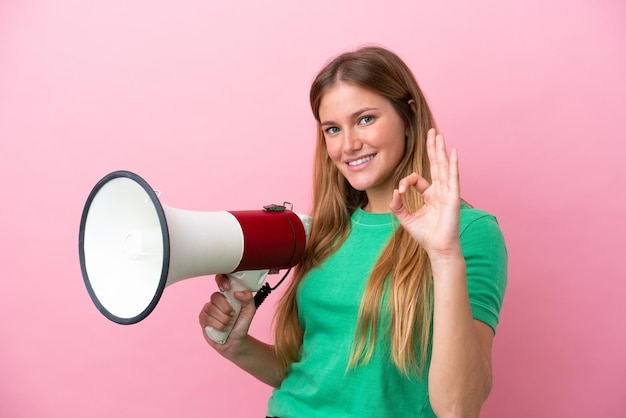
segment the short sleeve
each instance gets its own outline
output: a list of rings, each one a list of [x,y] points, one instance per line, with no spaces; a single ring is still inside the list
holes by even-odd
[[[461,226],[460,239],[463,255],[466,261],[466,271],[469,296],[473,317],[489,325],[495,332],[498,325],[507,283],[507,274],[508,256],[504,238],[496,218],[488,213],[481,210],[470,208],[464,208],[461,212]]]

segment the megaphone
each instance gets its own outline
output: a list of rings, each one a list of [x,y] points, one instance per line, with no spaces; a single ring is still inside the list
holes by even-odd
[[[102,178],[94,187],[89,195],[81,217],[79,239],[79,256],[83,279],[91,299],[101,313],[111,321],[121,324],[134,324],[146,318],[155,308],[167,286],[185,279],[221,273],[226,274],[231,282],[231,289],[224,294],[238,315],[240,307],[233,294],[237,290],[259,291],[268,273],[294,267],[301,259],[305,250],[311,220],[309,216],[293,212],[287,204],[266,206],[261,210],[204,212],[179,209],[161,205],[158,192],[153,190],[143,178],[131,171],[115,171]],[[231,329],[220,332],[211,328],[205,331],[215,342],[224,343]]]

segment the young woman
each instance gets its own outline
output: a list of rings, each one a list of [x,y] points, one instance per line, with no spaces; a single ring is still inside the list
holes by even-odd
[[[504,239],[494,216],[469,206],[460,199],[457,151],[448,152],[425,99],[410,69],[394,52],[378,47],[366,47],[338,56],[320,71],[310,90],[310,103],[318,124],[311,231],[307,251],[281,301],[275,316],[275,345],[265,344],[247,334],[255,310],[250,291],[236,294],[243,306],[227,342],[223,346],[205,338],[220,354],[260,380],[276,388],[268,403],[268,417],[477,417],[492,385],[491,348],[506,287],[507,257]],[[210,326],[221,331],[231,320],[232,310],[221,293],[215,292],[200,314],[201,329]],[[219,287],[229,289],[225,276],[215,277]]]

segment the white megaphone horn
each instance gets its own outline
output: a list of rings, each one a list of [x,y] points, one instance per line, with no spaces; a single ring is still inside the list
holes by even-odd
[[[137,174],[127,171],[115,171],[102,178],[91,191],[82,213],[79,238],[79,256],[83,278],[91,299],[102,314],[110,320],[120,324],[132,324],[141,321],[153,311],[166,287],[183,279],[221,273],[230,277],[231,289],[224,294],[238,315],[240,306],[232,294],[238,290],[258,291],[268,273],[295,266],[303,256],[312,218],[291,211],[287,204],[266,206],[263,210],[201,212],[172,208],[161,204],[157,193]],[[230,332],[207,328],[207,334],[217,342],[224,343]]]

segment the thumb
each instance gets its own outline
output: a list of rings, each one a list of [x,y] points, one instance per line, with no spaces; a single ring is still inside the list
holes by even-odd
[[[241,304],[241,309],[240,314],[245,311],[245,313],[250,313],[254,314],[256,310],[254,302],[254,297],[252,291],[238,291],[234,293],[235,298],[239,300]]]
[[[401,195],[398,189],[394,189],[392,199],[389,205],[392,212],[397,218],[401,223],[408,217],[409,213],[404,205],[402,200]]]
[[[254,316],[256,312],[256,309],[252,292],[248,291],[238,291],[233,293],[233,295],[240,303],[240,310],[239,315],[235,324],[232,331],[242,331],[246,333]]]

